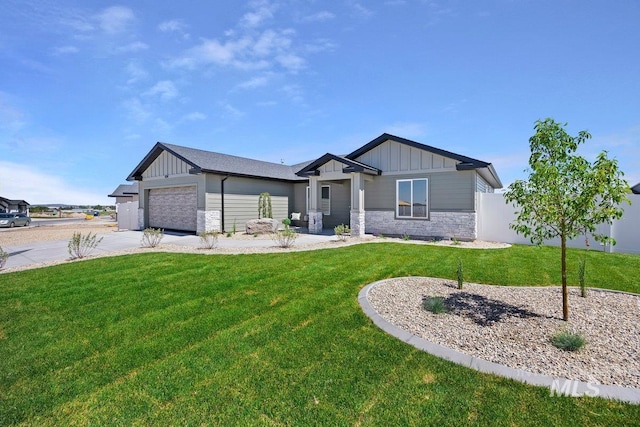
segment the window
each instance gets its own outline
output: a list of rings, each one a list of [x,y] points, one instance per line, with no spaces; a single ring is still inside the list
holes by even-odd
[[[328,186],[322,186],[321,189],[321,204],[320,208],[323,213],[323,215],[331,215],[330,189],[330,186],[326,185]]]
[[[396,216],[400,218],[428,218],[428,179],[407,179],[407,180],[397,180],[396,203]]]

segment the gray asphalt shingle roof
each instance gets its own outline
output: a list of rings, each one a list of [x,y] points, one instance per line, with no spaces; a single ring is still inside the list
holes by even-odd
[[[272,179],[290,181],[306,181],[295,174],[299,169],[305,166],[308,162],[291,166],[214,152],[159,142],[129,176],[126,180],[132,180],[142,175],[145,169],[164,151],[171,153],[187,163],[196,171]]]

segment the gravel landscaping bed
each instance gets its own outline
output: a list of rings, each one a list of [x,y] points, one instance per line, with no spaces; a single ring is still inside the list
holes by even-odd
[[[411,277],[385,280],[369,290],[368,299],[373,308],[387,321],[430,342],[482,359],[529,372],[593,383],[640,388],[640,296],[616,292],[589,289],[587,298],[581,298],[578,288],[569,288],[570,321],[562,321],[562,296],[560,287],[508,287],[465,283],[462,290],[457,290],[457,283],[443,279]],[[587,344],[576,352],[567,352],[554,347],[549,337],[562,330],[578,333],[586,338]],[[422,299],[428,296],[442,296],[448,309],[448,313],[434,314],[422,309]]]

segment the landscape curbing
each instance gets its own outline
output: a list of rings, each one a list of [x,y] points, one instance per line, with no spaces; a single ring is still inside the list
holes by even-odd
[[[640,404],[640,389],[610,385],[597,384],[563,378],[547,376],[509,367],[468,355],[428,341],[416,335],[402,329],[385,320],[372,306],[369,302],[368,295],[371,289],[377,285],[396,278],[390,278],[371,283],[361,289],[358,295],[358,301],[363,311],[373,322],[377,326],[385,332],[409,344],[418,349],[433,355],[480,372],[492,374],[511,379],[524,383],[537,386],[543,386],[549,388],[551,393],[564,394],[577,397],[582,396],[598,397],[635,404]]]

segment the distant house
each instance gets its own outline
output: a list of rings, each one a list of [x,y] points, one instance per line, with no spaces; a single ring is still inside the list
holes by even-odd
[[[640,194],[640,183],[637,184],[630,188],[634,194]]]
[[[12,212],[29,214],[29,208],[30,204],[23,200],[16,200],[8,199],[0,196],[0,212],[13,213]]]
[[[108,197],[114,197],[116,200],[116,204],[138,201],[138,182],[135,182],[131,184],[122,184],[117,187]]]
[[[492,192],[502,184],[493,166],[489,163],[392,135],[383,134],[346,156],[328,153],[315,160],[289,166],[158,142],[134,169],[126,180],[138,182],[139,198],[138,228],[151,227],[199,232],[212,230],[227,231],[233,228],[243,232],[246,220],[257,218],[259,193],[268,192],[272,195],[273,217],[280,220],[295,213],[306,219],[311,234],[342,224],[349,225],[355,237],[366,233],[452,238],[472,240],[477,236],[476,192]]]

